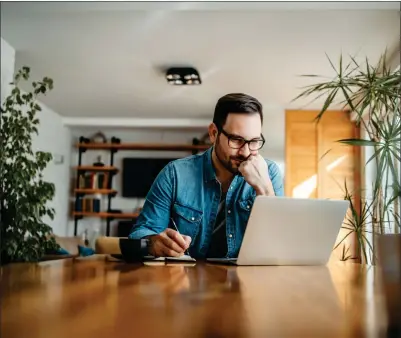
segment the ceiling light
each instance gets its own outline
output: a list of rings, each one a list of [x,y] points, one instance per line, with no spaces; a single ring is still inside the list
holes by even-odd
[[[200,76],[197,70],[191,67],[172,67],[174,68],[169,68],[166,72],[166,77],[167,81],[171,84],[180,85],[197,85],[201,84],[201,81]]]

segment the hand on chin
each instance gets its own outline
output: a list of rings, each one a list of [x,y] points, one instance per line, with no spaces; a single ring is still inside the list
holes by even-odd
[[[266,162],[260,154],[254,156],[250,156],[248,160],[242,162],[238,168],[239,173],[243,176],[246,182],[250,185],[256,190],[258,195],[275,194],[272,190],[272,186],[268,172],[268,166]]]

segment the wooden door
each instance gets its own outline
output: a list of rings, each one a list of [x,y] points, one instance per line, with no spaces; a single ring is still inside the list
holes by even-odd
[[[285,196],[303,198],[344,199],[345,195],[344,182],[347,181],[347,189],[353,194],[355,202],[359,204],[360,177],[359,173],[360,159],[359,148],[338,143],[339,139],[359,138],[359,130],[351,120],[348,113],[343,111],[332,111],[326,112],[318,124],[314,120],[319,111],[302,111],[288,110],[286,114],[286,152],[285,175]],[[354,236],[350,236],[343,242],[345,250],[349,250],[347,255],[357,256],[357,247]],[[337,259],[342,257],[343,245],[340,245],[333,255]],[[336,244],[348,234],[349,230],[341,229]]]
[[[313,198],[318,198],[317,187],[317,176],[318,166],[316,160],[318,156],[317,136],[316,127],[313,121],[316,115],[315,111],[286,111],[286,139],[285,147],[286,151],[285,168],[285,195],[290,197]]]

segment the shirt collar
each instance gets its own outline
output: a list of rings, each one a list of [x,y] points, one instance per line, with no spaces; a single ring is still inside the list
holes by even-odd
[[[204,157],[203,164],[203,168],[204,178],[205,182],[209,182],[214,180],[217,181],[217,179],[214,167],[212,161],[212,154],[214,147],[215,146],[211,146],[208,150],[204,152],[203,157]],[[243,177],[239,175],[235,175],[232,184],[235,185],[243,180]]]
[[[215,170],[212,161],[212,154],[214,147],[215,146],[211,146],[203,155],[204,158],[203,163],[203,168],[204,178],[205,182],[209,182],[217,179],[216,176]]]

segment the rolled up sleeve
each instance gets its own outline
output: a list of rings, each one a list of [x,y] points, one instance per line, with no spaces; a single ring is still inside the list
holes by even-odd
[[[268,161],[269,174],[273,187],[276,196],[284,196],[284,186],[282,174],[281,175],[280,169],[276,163],[272,161]]]
[[[140,214],[130,233],[129,238],[134,239],[140,239],[147,236],[158,234],[165,230],[168,226],[170,218],[171,202],[172,204],[174,189],[174,172],[172,167],[172,163],[169,163],[158,175],[152,185],[146,197],[146,199]]]

